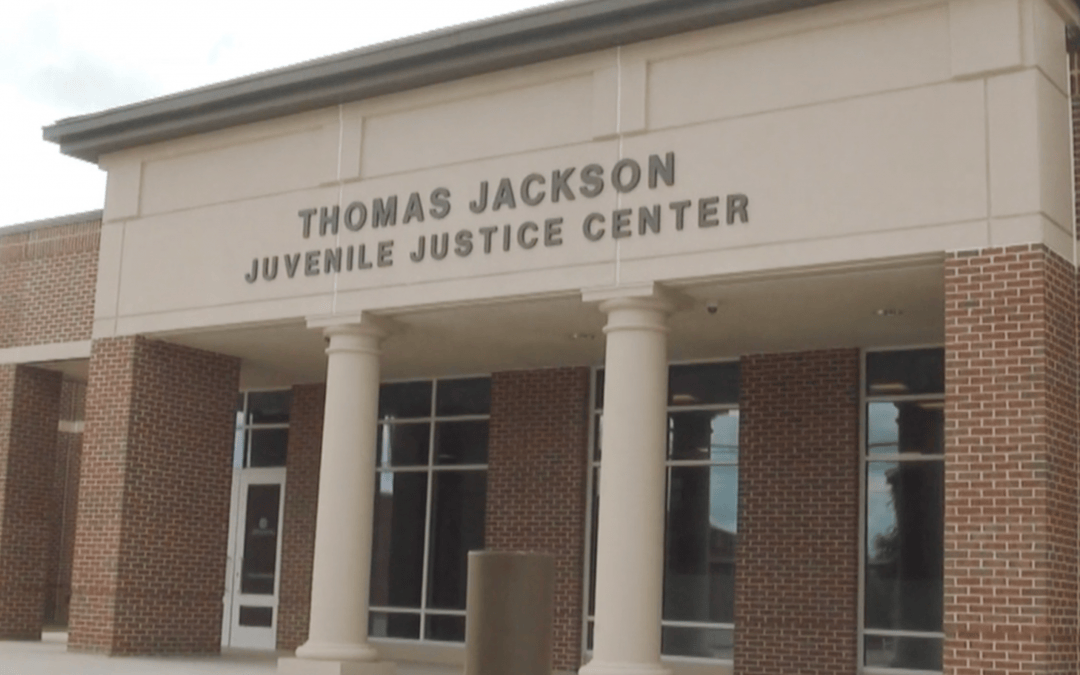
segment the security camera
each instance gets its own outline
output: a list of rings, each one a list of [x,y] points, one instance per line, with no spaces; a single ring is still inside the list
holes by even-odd
[[[707,313],[712,314],[716,314],[718,310],[718,302],[714,301],[708,301],[706,304]]]

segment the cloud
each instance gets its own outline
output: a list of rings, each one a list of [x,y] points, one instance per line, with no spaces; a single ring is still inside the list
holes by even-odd
[[[124,71],[88,54],[74,53],[57,63],[40,66],[22,79],[22,89],[32,98],[51,105],[72,110],[89,112],[123,105],[160,95],[161,87],[153,79],[142,74]]]

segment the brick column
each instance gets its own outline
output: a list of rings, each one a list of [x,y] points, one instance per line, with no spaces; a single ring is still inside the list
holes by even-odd
[[[1078,645],[1077,432],[1077,358],[1076,273],[1073,266],[1038,244],[951,254],[945,265],[946,333],[945,624],[944,674],[949,675],[986,675],[1002,673],[1076,674],[1080,668],[1080,649]]]
[[[576,671],[581,661],[583,583],[589,412],[589,371],[586,367],[494,373],[492,379],[485,542],[488,550],[547,553],[555,557],[556,570],[553,666],[556,670]]]
[[[325,399],[325,384],[294,386],[292,394],[287,462],[287,477],[282,532],[281,575],[279,593],[278,626],[277,644],[279,649],[294,651],[308,637],[312,566],[314,551],[323,415]]]
[[[49,532],[48,520],[54,456],[56,447],[62,376],[58,373],[23,366],[0,365],[0,639],[40,639],[44,616]]]
[[[69,648],[117,655],[219,652],[228,530],[234,413],[240,363],[233,358],[137,337],[95,340],[91,354],[73,578]]]
[[[857,630],[859,491],[859,355],[857,350],[834,350],[792,354],[748,356],[741,361],[740,408],[740,498],[736,574],[735,636],[735,675],[772,675],[780,672],[805,675],[853,675],[857,670]]]

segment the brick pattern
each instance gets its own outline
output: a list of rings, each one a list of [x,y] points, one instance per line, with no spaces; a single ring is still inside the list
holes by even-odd
[[[0,237],[0,348],[84,340],[90,339],[94,310],[100,231],[100,220],[41,228]]]
[[[287,459],[287,478],[282,529],[281,573],[277,630],[277,647],[283,650],[294,650],[306,641],[308,635],[311,588],[321,455],[323,417],[325,401],[325,384],[293,386]]]
[[[58,424],[61,377],[59,373],[24,366],[0,365],[0,638],[39,639],[43,625],[46,588],[46,565],[48,554],[48,517],[52,474]]]
[[[71,589],[71,570],[73,562],[75,525],[78,499],[78,481],[81,458],[82,434],[78,426],[84,419],[86,385],[66,378],[62,384],[60,404],[60,428],[57,434],[57,440],[49,514],[49,546],[47,574],[48,586],[45,609],[45,625],[67,626]]]
[[[945,675],[984,675],[1021,672],[1060,675],[1080,673],[1080,647],[1078,643],[1078,588],[1077,357],[1076,275],[1073,266],[1039,244],[951,254],[945,264],[946,339],[945,626]]]
[[[588,409],[590,377],[588,368],[561,368],[546,370],[494,373],[492,383],[485,544],[488,550],[538,552],[554,555],[556,564],[553,666],[556,670],[577,670],[581,662],[583,579],[589,413]]]
[[[857,632],[859,489],[858,389],[860,356],[857,350],[830,350],[792,354],[747,356],[741,361],[739,538],[736,557],[735,675],[853,675],[857,669]]]
[[[239,360],[138,337],[95,340],[91,354],[73,574],[69,649],[103,652],[114,655],[218,652],[220,648],[222,605],[227,550],[235,399],[239,380]]]

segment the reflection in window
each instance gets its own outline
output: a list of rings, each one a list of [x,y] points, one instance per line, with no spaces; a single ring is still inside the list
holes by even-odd
[[[944,472],[944,430],[943,379],[940,350],[921,350],[911,357],[899,352],[867,356],[868,399],[866,406],[865,515],[863,665],[886,669],[933,671],[942,670],[944,553],[943,546]],[[897,387],[895,394],[880,383],[905,382],[911,386]]]
[[[281,488],[279,484],[253,484],[248,487],[247,506],[244,535],[245,539],[241,573],[241,593],[248,594],[273,595],[275,591]]]
[[[486,378],[384,384],[380,391],[380,416],[375,479],[376,485],[369,633],[374,637],[457,642],[464,641],[467,553],[484,547],[484,534],[490,381]]]
[[[670,369],[667,457],[667,500],[662,628],[662,652],[667,655],[729,660],[733,658],[735,563],[738,523],[738,456],[739,452],[738,363],[677,365]],[[601,423],[597,414],[593,456],[594,462],[589,610],[590,619],[595,607],[596,526],[599,497],[595,488],[599,485]],[[597,402],[604,379],[597,376]],[[592,646],[590,625],[588,644]]]

